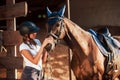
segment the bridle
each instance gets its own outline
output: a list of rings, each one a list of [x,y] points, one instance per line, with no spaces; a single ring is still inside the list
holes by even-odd
[[[60,27],[60,30],[55,33],[54,34],[51,30],[48,35],[48,36],[52,36],[54,40],[54,41],[56,45],[58,41],[61,40],[60,37],[61,34],[64,29],[64,22],[62,17],[55,16],[53,17],[49,17],[48,20],[49,20],[53,19],[58,18],[59,20],[60,25],[55,27]],[[58,21],[57,20],[57,22],[58,22]],[[54,25],[54,24],[53,23],[53,25]]]
[[[50,18],[48,18],[48,20],[54,19],[54,18],[58,18],[59,19],[59,23],[61,24],[59,26],[55,26],[55,27],[60,27],[59,31],[56,32],[56,33],[53,33],[50,29],[50,32],[48,33],[47,37],[50,37],[50,36],[53,37],[53,45],[54,45],[54,47],[56,46],[57,43],[60,42],[61,39],[60,39],[60,36],[63,30],[64,30],[64,21],[63,21],[63,18],[60,17],[50,17]],[[52,43],[48,43],[45,48],[47,51],[50,51],[51,49],[53,49]],[[48,23],[48,25],[53,26],[56,22],[53,25],[51,25]],[[49,27],[49,26],[48,26]],[[50,28],[51,29],[51,28]]]

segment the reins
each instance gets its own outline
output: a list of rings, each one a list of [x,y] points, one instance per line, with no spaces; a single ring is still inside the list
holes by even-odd
[[[55,80],[51,77],[53,76],[51,63],[50,56],[50,54],[48,54],[47,61],[45,65],[45,67],[43,73],[43,80]]]

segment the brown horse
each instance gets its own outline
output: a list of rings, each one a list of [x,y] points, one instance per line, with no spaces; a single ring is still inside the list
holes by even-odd
[[[73,54],[71,62],[71,67],[73,71],[76,78],[76,80],[114,80],[119,75],[120,71],[115,72],[110,74],[111,78],[109,78],[105,76],[106,62],[106,57],[103,55],[94,41],[90,33],[89,32],[84,30],[79,26],[73,22],[69,19],[65,18],[63,15],[65,11],[65,6],[57,12],[51,12],[47,7],[48,21],[49,29],[49,33],[48,37],[50,37],[52,36],[54,41],[53,41],[54,43],[51,43],[52,48],[53,46],[53,44],[56,44],[58,41],[62,39],[67,43],[68,47],[72,49]],[[116,62],[119,62],[119,60],[116,60]],[[119,58],[119,57],[120,56],[116,57]],[[50,49],[52,49],[51,47]],[[118,67],[119,69],[119,66]]]

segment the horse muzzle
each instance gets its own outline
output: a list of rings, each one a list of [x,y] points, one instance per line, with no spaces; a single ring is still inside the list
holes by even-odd
[[[48,52],[51,51],[52,47],[52,45],[53,44],[49,43],[45,46],[45,48]]]
[[[56,45],[55,41],[54,41],[50,43],[48,43],[45,47],[45,49],[49,52],[53,50],[54,50],[54,49]]]

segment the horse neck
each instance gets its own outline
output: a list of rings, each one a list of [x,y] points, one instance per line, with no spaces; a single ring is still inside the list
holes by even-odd
[[[65,22],[68,34],[67,36],[69,36],[69,39],[73,42],[77,42],[76,43],[82,50],[87,56],[89,49],[88,44],[90,43],[88,43],[90,39],[91,38],[89,33],[81,28],[70,20],[66,18],[65,17],[64,22]],[[72,39],[70,39],[70,38],[71,38]],[[73,44],[74,44],[75,43],[73,43]],[[75,46],[74,45],[74,47],[75,47]]]

